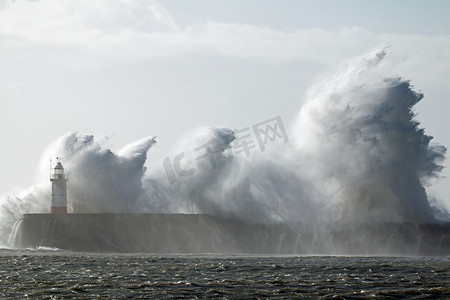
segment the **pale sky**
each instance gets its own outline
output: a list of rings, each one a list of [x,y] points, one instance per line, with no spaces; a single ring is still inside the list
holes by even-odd
[[[144,136],[158,135],[158,145],[150,153],[147,164],[149,173],[155,165],[160,166],[166,154],[182,136],[200,126],[246,127],[280,115],[286,127],[291,127],[302,105],[304,94],[315,79],[344,60],[363,54],[390,42],[390,54],[378,71],[383,76],[401,76],[411,81],[415,88],[425,93],[425,98],[416,108],[417,118],[428,135],[434,136],[434,142],[450,147],[450,102],[450,32],[450,1],[225,1],[189,0],[143,1],[138,0],[118,1],[57,0],[25,1],[0,1],[0,195],[17,191],[46,181],[46,170],[40,170],[46,148],[63,134],[75,130],[93,135],[115,151]],[[447,177],[428,190],[429,194],[438,198],[450,208],[450,181]],[[450,175],[446,161],[445,177]]]

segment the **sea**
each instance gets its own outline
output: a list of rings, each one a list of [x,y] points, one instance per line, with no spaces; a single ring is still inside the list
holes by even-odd
[[[269,298],[280,299],[404,299],[450,299],[450,257],[400,257],[370,256],[316,256],[280,255],[274,256],[209,254],[197,255],[125,254],[79,253],[47,248],[20,250],[0,249],[0,298],[5,299],[150,299],[265,299]]]

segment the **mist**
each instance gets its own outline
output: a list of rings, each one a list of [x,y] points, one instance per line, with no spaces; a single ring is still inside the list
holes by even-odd
[[[344,62],[334,71],[322,76],[307,92],[296,121],[287,131],[289,142],[276,144],[266,151],[256,152],[248,157],[233,151],[239,138],[231,128],[204,127],[187,134],[161,164],[152,161],[151,150],[156,144],[156,138],[151,136],[128,145],[116,153],[104,146],[92,136],[75,131],[66,134],[49,147],[42,159],[42,165],[47,165],[50,157],[60,157],[68,175],[68,211],[74,213],[167,213],[210,214],[220,218],[253,224],[308,224],[314,226],[330,222],[408,222],[419,223],[449,220],[449,213],[439,208],[439,202],[430,202],[425,189],[439,178],[446,151],[444,146],[431,143],[432,139],[421,127],[413,107],[424,98],[422,93],[415,91],[409,80],[398,77],[381,77],[374,71],[389,51],[384,47]],[[5,246],[15,221],[24,213],[48,212],[50,204],[50,183],[42,183],[18,194],[2,196],[0,201],[0,239]]]

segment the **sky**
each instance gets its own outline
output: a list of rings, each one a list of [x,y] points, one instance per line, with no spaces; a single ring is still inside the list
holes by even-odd
[[[424,93],[425,99],[414,108],[418,119],[428,135],[434,136],[434,142],[449,147],[450,75],[450,1],[444,1],[224,1],[189,0],[183,1],[106,0],[92,1],[83,0],[0,1],[0,194],[13,193],[48,180],[48,171],[41,166],[51,158],[44,155],[48,147],[61,136],[74,130],[93,135],[106,147],[117,150],[138,139],[156,135],[159,144],[150,150],[147,166],[150,173],[155,166],[161,167],[167,154],[183,136],[201,126],[244,128],[280,115],[285,127],[291,127],[297,118],[308,88],[324,73],[335,68],[343,61],[389,44],[389,54],[376,71],[382,76],[400,76],[410,80],[416,89]],[[450,179],[444,178],[427,189],[429,196],[440,199],[450,209]],[[447,160],[443,176],[450,177]]]

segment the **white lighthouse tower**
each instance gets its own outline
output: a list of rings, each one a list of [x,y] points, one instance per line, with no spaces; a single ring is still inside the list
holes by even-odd
[[[57,163],[50,176],[50,181],[52,182],[51,207],[51,214],[67,214],[67,192],[66,185],[67,179],[64,173],[64,169],[61,163],[60,158],[57,158]]]

